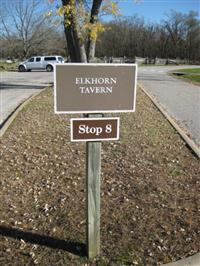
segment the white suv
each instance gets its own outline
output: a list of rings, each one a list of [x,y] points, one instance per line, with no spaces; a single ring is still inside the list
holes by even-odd
[[[20,63],[18,67],[19,72],[29,71],[34,70],[45,70],[49,72],[53,71],[55,62],[56,63],[64,63],[64,58],[60,56],[51,55],[49,56],[38,56],[32,57],[23,62]]]

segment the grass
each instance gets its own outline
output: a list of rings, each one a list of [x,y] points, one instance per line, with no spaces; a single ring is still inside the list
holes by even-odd
[[[40,94],[23,109],[3,137],[0,146],[1,161],[0,196],[0,265],[13,266],[51,265],[66,266],[124,266],[122,265],[154,266],[166,263],[195,254],[200,250],[199,242],[200,236],[199,224],[200,216],[199,205],[200,201],[199,170],[199,161],[191,152],[180,137],[143,92],[139,89],[137,93],[136,113],[120,114],[120,141],[102,142],[101,206],[101,256],[91,261],[87,259],[85,251],[85,235],[86,219],[85,214],[86,202],[85,197],[86,191],[85,186],[85,143],[70,143],[69,120],[73,115],[55,115],[53,109],[53,100],[52,89],[48,89]]]
[[[17,64],[16,63],[12,63],[0,62],[0,72],[5,71],[12,71],[17,69]]]
[[[143,63],[138,66],[140,67],[149,67],[162,66],[166,66],[166,64],[147,64]]]
[[[192,68],[194,69],[190,68],[192,69],[180,69],[176,71],[179,72],[179,71],[182,72],[189,74],[196,74],[194,73],[199,74],[200,74],[200,68]]]
[[[198,85],[200,85],[200,68],[194,68],[192,69],[180,69],[176,70],[177,74],[178,72],[183,73],[185,74],[181,76],[179,76],[179,77],[187,81],[194,83]],[[172,75],[176,76],[178,75],[174,74]]]

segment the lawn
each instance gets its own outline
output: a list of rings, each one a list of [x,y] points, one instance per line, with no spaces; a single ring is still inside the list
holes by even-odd
[[[184,75],[179,76],[185,80],[192,82],[196,84],[200,84],[200,68],[195,68],[191,69],[180,69],[176,70],[176,73],[184,73]]]
[[[16,63],[12,63],[0,62],[0,72],[5,71],[10,71],[17,70],[17,64]]]

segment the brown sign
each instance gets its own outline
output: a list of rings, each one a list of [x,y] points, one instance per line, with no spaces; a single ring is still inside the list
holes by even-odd
[[[135,112],[136,89],[137,65],[133,64],[78,64],[56,64],[54,74],[54,86],[55,94],[54,92],[55,112],[58,113],[87,113],[122,112]]]
[[[91,141],[110,140],[118,140],[119,138],[119,118],[88,118],[82,119],[77,118],[75,119],[71,119],[71,141]]]

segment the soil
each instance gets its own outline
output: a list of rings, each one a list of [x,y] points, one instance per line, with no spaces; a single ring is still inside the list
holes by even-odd
[[[70,115],[55,115],[53,109],[53,102],[52,89],[48,88],[31,101],[20,113],[1,140],[0,215],[0,266],[21,266],[38,265],[42,266],[105,265],[139,265],[144,266],[159,265],[180,259],[194,254],[200,251],[200,166],[199,161],[168,122],[142,91],[138,90],[136,112],[132,113],[120,114],[120,141],[104,141],[102,145],[101,204],[101,255],[94,260],[90,261],[86,258],[85,173],[85,167],[86,147],[85,143],[70,143],[70,117],[78,117]]]

